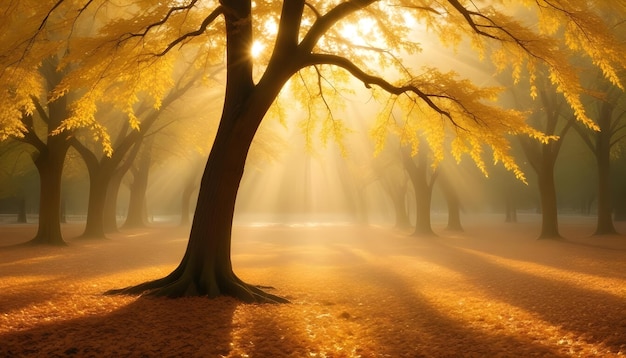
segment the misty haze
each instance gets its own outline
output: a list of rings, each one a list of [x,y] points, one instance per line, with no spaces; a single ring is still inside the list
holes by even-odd
[[[626,353],[626,6],[620,1],[462,1],[361,0],[264,2],[243,0],[120,1],[116,0],[10,0],[0,3],[0,357],[620,357]]]

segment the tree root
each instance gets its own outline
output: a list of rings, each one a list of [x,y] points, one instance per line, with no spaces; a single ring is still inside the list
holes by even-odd
[[[290,303],[287,299],[274,295],[263,290],[264,289],[273,289],[273,287],[247,284],[241,280],[234,274],[228,275],[217,280],[212,280],[204,285],[200,285],[188,275],[179,274],[175,271],[166,277],[157,280],[145,282],[141,284],[120,289],[109,290],[104,293],[106,295],[133,295],[163,297],[174,298],[185,297],[202,296],[212,298],[222,295],[233,297],[247,303]]]

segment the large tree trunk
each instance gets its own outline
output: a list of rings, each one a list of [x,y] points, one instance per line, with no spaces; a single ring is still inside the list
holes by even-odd
[[[220,295],[233,296],[247,302],[287,302],[286,300],[265,292],[255,286],[244,283],[233,273],[230,255],[232,226],[236,197],[244,170],[247,154],[257,129],[270,106],[287,80],[296,70],[292,51],[276,51],[261,81],[255,87],[252,77],[252,63],[249,50],[252,42],[251,5],[249,1],[237,0],[229,1],[223,0],[222,4],[228,8],[224,12],[227,46],[227,74],[224,106],[217,134],[202,177],[195,214],[193,220],[187,250],[179,266],[169,276],[125,289],[109,291],[109,293],[144,293],[172,297],[195,295],[214,297]],[[283,13],[303,12],[304,2],[283,2],[283,8],[297,7],[301,9],[283,9]],[[294,17],[281,17],[281,23],[294,21]],[[283,41],[279,33],[277,45]],[[297,29],[300,23],[290,24]]]

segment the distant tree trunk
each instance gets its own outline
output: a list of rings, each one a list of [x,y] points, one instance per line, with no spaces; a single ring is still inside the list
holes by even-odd
[[[146,195],[148,180],[147,172],[134,171],[133,180],[130,187],[130,193],[127,217],[123,225],[124,228],[136,228],[145,227],[148,222],[146,208]]]
[[[119,192],[125,172],[120,170],[116,170],[113,175],[112,175],[108,184],[107,193],[104,204],[103,213],[103,225],[105,233],[111,233],[118,232],[117,217],[117,200]]]
[[[367,205],[364,197],[368,183],[360,177],[356,177],[349,172],[347,164],[346,166],[341,166],[337,169],[342,191],[346,199],[347,204],[349,205],[348,212],[356,218],[357,223],[366,225],[368,221],[367,216]]]
[[[27,223],[26,206],[26,198],[24,194],[23,194],[18,197],[18,205],[17,222],[20,223]]]
[[[66,199],[64,196],[61,200],[60,215],[60,222],[63,223],[67,223],[66,206]]]
[[[196,190],[197,186],[193,183],[188,182],[183,189],[183,192],[181,196],[181,215],[180,226],[188,226],[191,222],[191,213],[190,207],[192,195],[195,190]]]
[[[405,229],[410,227],[410,221],[409,216],[407,211],[406,198],[406,183],[389,194],[391,198],[393,203],[395,216],[395,223],[394,227],[397,229]]]
[[[104,217],[105,204],[111,173],[108,173],[97,170],[92,174],[90,176],[90,186],[88,202],[88,209],[84,232],[81,236],[83,238],[105,238]]]
[[[148,186],[150,166],[151,166],[151,154],[152,140],[145,143],[142,153],[138,158],[135,168],[131,169],[133,174],[133,180],[130,186],[130,195],[128,213],[124,224],[122,225],[126,228],[136,228],[146,226],[147,221],[146,204],[146,194]]]
[[[460,203],[458,195],[447,175],[439,175],[438,179],[439,183],[447,204],[448,214],[448,218],[447,229],[454,231],[463,231],[460,216]]]
[[[407,178],[404,167],[400,168],[401,169],[391,167],[388,162],[384,164],[374,162],[373,167],[375,174],[378,178],[384,191],[388,196],[392,202],[394,210],[395,223],[394,228],[401,230],[409,229],[411,226],[410,220],[406,204],[408,187]]]
[[[510,192],[508,192],[504,194],[505,206],[505,222],[509,223],[513,223],[517,222],[517,211],[516,207],[515,202]]]
[[[541,232],[539,236],[540,239],[561,238],[558,226],[558,214],[556,190],[554,182],[554,172],[553,168],[554,162],[544,157],[542,161],[542,168],[537,171],[539,189],[541,197],[541,205],[542,219]]]
[[[626,221],[626,198],[621,198],[621,200],[615,207],[614,216],[614,220],[617,221]]]
[[[416,201],[416,223],[413,235],[418,236],[431,236],[435,235],[431,225],[431,209],[432,187],[436,174],[432,175],[429,182],[428,175],[427,150],[424,148],[417,153],[417,165],[414,160],[406,150],[403,151],[403,161],[412,183],[415,191]]]
[[[598,177],[598,190],[597,213],[597,225],[595,235],[615,234],[616,230],[613,223],[612,218],[611,188],[610,167],[610,147],[611,133],[606,131],[601,131],[596,134],[597,138],[595,151],[597,163]],[[609,128],[612,109],[608,104],[605,104],[598,119],[599,122],[608,121],[608,123],[601,123],[601,128]]]
[[[198,156],[192,160],[191,169],[188,173],[186,179],[184,183],[183,191],[181,197],[181,217],[180,226],[189,226],[191,222],[191,214],[190,210],[192,199],[192,194],[196,191],[199,182],[197,178],[200,178],[202,174],[202,170],[201,163],[204,159]]]
[[[624,184],[622,184],[622,187],[617,189],[617,193],[616,198],[614,209],[614,221],[626,221],[626,188],[623,187]]]

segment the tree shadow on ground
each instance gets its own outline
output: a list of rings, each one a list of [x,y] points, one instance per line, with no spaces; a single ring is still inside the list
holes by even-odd
[[[108,314],[92,316],[40,325],[31,329],[0,335],[0,357],[51,357],[55,356],[100,357],[131,356],[160,357],[188,356],[215,357],[228,355],[231,349],[231,335],[233,314],[240,303],[230,298],[210,299],[200,297],[173,300],[162,298],[140,298],[125,306]]]
[[[332,266],[318,264],[324,259],[305,260],[308,264],[307,273],[298,275],[298,280],[306,282],[307,292],[293,299],[292,304],[285,307],[262,307],[263,311],[248,315],[244,335],[247,346],[239,348],[241,353],[262,356],[297,356],[432,357],[472,356],[481,357],[504,356],[525,356],[566,357],[557,348],[543,344],[532,337],[508,333],[504,331],[476,329],[463,320],[453,316],[430,303],[415,285],[412,278],[394,272],[391,268],[399,263],[393,259],[401,256],[416,259],[420,250],[433,252],[431,247],[442,247],[436,243],[426,242],[415,245],[412,238],[400,238],[400,250],[388,241],[377,239],[375,235],[362,237],[360,242],[351,246],[346,243],[329,241],[324,243],[325,252],[333,258],[331,262],[340,262]],[[250,262],[245,266],[255,268],[269,263],[274,260],[283,262],[286,251],[276,249],[271,258],[263,257],[256,258],[261,262]],[[290,309],[294,306],[301,307],[296,314]]]
[[[390,337],[385,331],[385,325],[364,317],[360,317],[366,321],[372,339],[377,341],[376,346],[384,348],[384,355],[398,357],[478,357],[527,356],[560,357],[566,356],[552,347],[546,346],[530,337],[521,335],[513,335],[502,330],[491,330],[477,329],[467,322],[431,304],[426,296],[420,290],[406,289],[412,285],[406,277],[400,275],[385,267],[378,267],[374,284],[392,293],[385,300],[384,305],[395,308],[385,310],[385,321],[392,321],[398,333]]]
[[[504,264],[493,262],[475,253],[462,248],[450,246],[440,241],[432,244],[443,251],[436,255],[423,255],[420,259],[429,260],[436,264],[440,264],[465,276],[465,280],[494,301],[501,301],[535,314],[541,319],[574,335],[575,339],[606,346],[613,352],[618,352],[626,346],[626,302],[623,298],[603,291],[599,288],[593,287],[586,288],[554,278],[539,276],[545,273],[522,272]],[[446,257],[445,262],[438,258]]]

